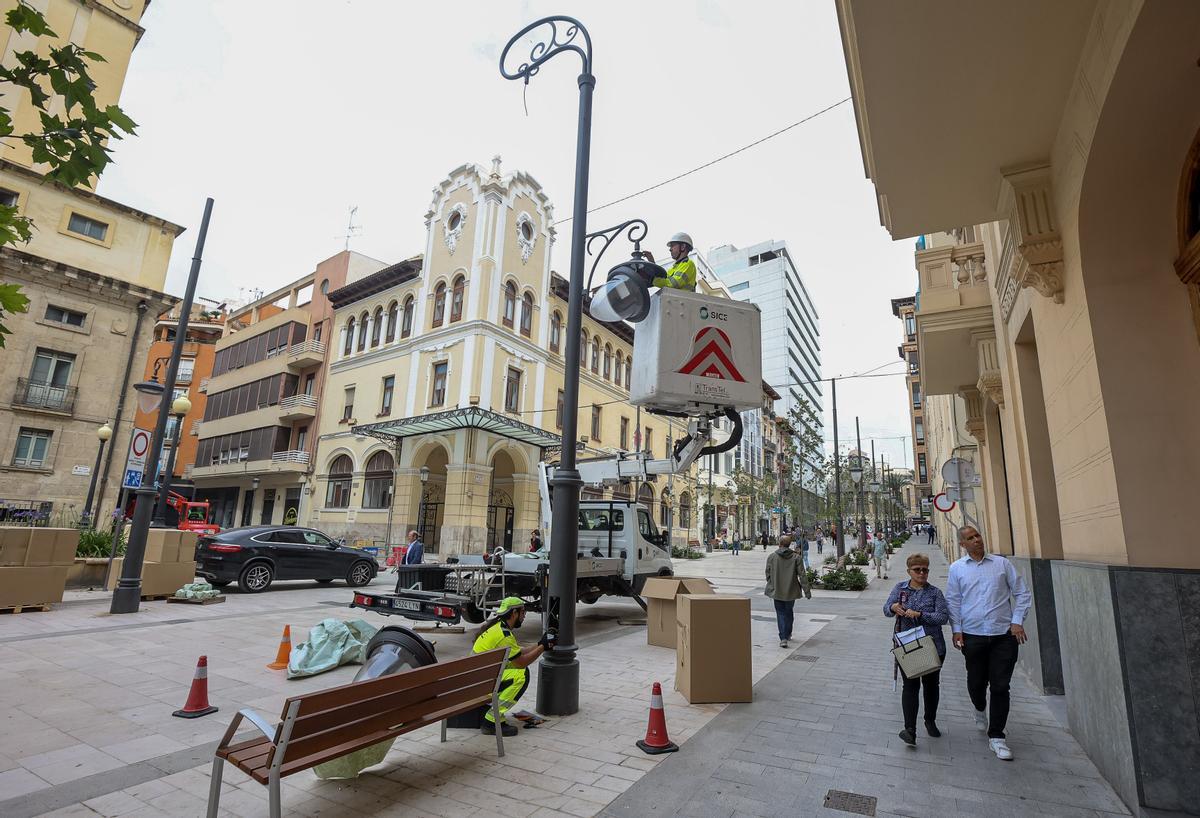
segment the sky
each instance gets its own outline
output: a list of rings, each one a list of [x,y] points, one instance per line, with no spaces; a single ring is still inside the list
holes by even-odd
[[[727,154],[850,96],[834,5],[830,0],[805,0],[789,4],[761,0],[597,3],[473,0],[436,4],[397,3],[392,0],[210,0],[195,4],[157,0],[142,19],[146,32],[134,53],[120,104],[139,124],[137,136],[119,142],[97,192],[189,228],[176,242],[165,289],[182,294],[205,196],[216,199],[197,295],[223,301],[281,287],[344,248],[349,209],[356,206],[359,231],[350,248],[389,263],[423,252],[431,189],[456,167],[501,155],[505,172],[522,168],[541,183],[561,221],[572,216],[579,58],[564,53],[547,62],[527,86],[501,77],[497,61],[508,38],[541,16],[564,13],[581,19],[593,38],[595,88],[589,204],[592,209]],[[912,241],[893,242],[880,225],[873,187],[865,177],[852,107],[848,102],[800,126],[676,182],[588,216],[589,231],[641,217],[650,224],[649,246],[661,260],[669,234],[686,230],[700,249],[786,239],[819,313],[824,377],[904,370],[896,349],[902,333],[889,299],[912,294],[916,286]],[[838,416],[844,451],[859,415],[865,450],[871,438],[894,466],[912,465],[907,398],[903,376],[838,381]],[[553,269],[567,272],[571,227],[560,224]],[[826,437],[832,438],[832,408],[826,383]]]

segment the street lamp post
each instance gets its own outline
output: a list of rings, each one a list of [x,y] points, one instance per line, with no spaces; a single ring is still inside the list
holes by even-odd
[[[158,417],[149,450],[146,474],[157,475],[166,423],[180,359],[186,338],[188,322],[200,269],[203,250],[214,202],[210,197],[206,202],[179,317],[174,344],[167,371],[165,385],[157,385],[161,393]],[[135,491],[135,507],[131,529],[120,579],[112,598],[110,614],[136,613],[139,608],[141,593],[141,576],[148,533],[151,523],[155,491],[152,487],[142,486]],[[154,397],[139,388],[139,402],[152,403]],[[145,381],[134,388],[145,386]]]
[[[418,517],[417,526],[419,539],[424,537],[426,505],[426,496],[427,484],[430,477],[430,470],[428,466],[423,466],[419,468],[420,491]]]
[[[159,497],[159,508],[166,505],[165,494],[173,477],[173,470],[181,438],[181,431],[184,418],[191,409],[191,402],[184,394],[171,403],[171,413],[176,419],[175,432],[165,471],[162,477],[162,486]]]
[[[107,422],[96,431],[99,442],[97,457],[93,468],[83,514],[81,528],[95,528],[92,506],[102,457],[106,443],[112,437],[113,431]]]

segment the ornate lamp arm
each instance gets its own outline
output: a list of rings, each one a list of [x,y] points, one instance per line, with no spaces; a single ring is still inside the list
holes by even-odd
[[[641,219],[631,219],[619,225],[587,234],[585,247],[587,255],[592,256],[592,244],[598,239],[602,239],[603,243],[595,257],[589,273],[585,290],[590,292],[592,288],[592,280],[600,260],[611,244],[615,240],[628,228],[626,237],[634,246],[634,257],[639,258],[643,257],[640,247],[640,242],[645,239],[648,231],[647,223]]]
[[[500,56],[500,73],[509,80],[523,79],[527,83],[540,69],[541,65],[557,54],[568,51],[577,53],[583,62],[583,74],[590,75],[592,71],[592,47],[589,33],[579,21],[569,16],[557,15],[541,19],[525,27],[509,40]],[[520,63],[513,71],[505,67],[510,50],[527,34],[543,27],[543,31],[539,32],[540,37],[531,49],[528,61]]]

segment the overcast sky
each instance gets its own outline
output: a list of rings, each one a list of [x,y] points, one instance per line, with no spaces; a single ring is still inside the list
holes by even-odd
[[[342,250],[349,207],[356,205],[362,230],[350,248],[390,263],[422,252],[431,190],[452,168],[502,155],[505,170],[525,169],[543,185],[560,220],[571,216],[579,62],[565,53],[546,64],[528,87],[501,78],[496,63],[506,40],[528,22],[555,12],[577,16],[592,33],[596,77],[590,203],[594,207],[712,160],[849,96],[836,15],[831,1],[542,2],[499,0],[420,4],[372,0],[210,0],[201,4],[160,1],[151,5],[128,75],[121,105],[140,124],[138,136],[115,145],[115,163],[100,182],[99,193],[189,227],[175,246],[166,290],[182,294],[205,196],[216,199],[198,294],[215,299],[237,298],[241,287],[271,290],[312,270],[316,263]],[[819,312],[824,376],[847,375],[896,361],[881,371],[902,371],[896,352],[901,331],[888,300],[915,291],[912,241],[894,242],[880,226],[872,187],[865,177],[850,103],[690,177],[589,216],[590,230],[640,216],[651,225],[650,246],[661,259],[669,234],[685,229],[703,250],[726,243],[743,246],[767,239],[786,239]],[[902,376],[839,382],[839,416],[843,441],[852,439],[855,415],[891,463],[911,465],[908,412]],[[561,226],[554,269],[568,271],[569,225]],[[826,388],[827,438],[832,436],[828,384]]]

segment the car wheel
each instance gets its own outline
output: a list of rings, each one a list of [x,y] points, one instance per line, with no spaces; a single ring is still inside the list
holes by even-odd
[[[249,564],[242,571],[238,580],[238,585],[242,592],[249,593],[257,593],[267,590],[273,581],[273,571],[268,563],[260,561]]]
[[[208,583],[212,586],[216,588],[223,588],[231,584],[232,580],[213,580]]]
[[[328,584],[333,582],[335,580],[332,578],[322,578],[315,581],[321,584]]]
[[[345,580],[350,587],[360,587],[369,583],[374,576],[374,570],[369,562],[360,560],[351,565]]]
[[[463,619],[472,624],[481,624],[485,618],[483,611],[472,602],[467,602],[461,606],[460,612]]]

